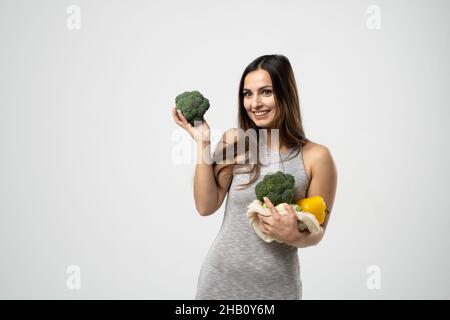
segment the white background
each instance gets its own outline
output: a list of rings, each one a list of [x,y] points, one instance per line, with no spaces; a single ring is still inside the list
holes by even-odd
[[[210,217],[200,217],[195,209],[192,185],[195,167],[193,143],[187,133],[178,129],[170,114],[176,94],[196,88],[209,98],[212,106],[205,116],[217,140],[222,131],[237,126],[237,91],[242,72],[253,59],[263,54],[282,54],[290,58],[301,98],[301,110],[307,137],[330,148],[338,169],[338,188],[333,212],[324,240],[316,247],[299,250],[304,299],[413,299],[450,298],[449,221],[449,107],[450,5],[449,1],[234,1],[12,1],[0,0],[0,298],[65,299],[193,299],[200,266],[222,222],[224,206]],[[66,268],[72,264],[81,267],[81,290],[68,290]],[[81,30],[69,30],[67,8],[73,4],[81,8]],[[369,5],[377,5],[381,11],[381,29],[371,30],[367,26]],[[381,290],[368,290],[369,265],[378,265],[381,271]],[[181,146],[190,150],[184,163],[178,163],[175,151]]]

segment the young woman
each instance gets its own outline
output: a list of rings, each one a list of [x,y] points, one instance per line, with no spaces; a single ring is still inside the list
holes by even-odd
[[[333,206],[337,183],[337,174],[335,165],[329,149],[306,138],[303,130],[296,82],[289,60],[283,55],[265,55],[256,59],[244,70],[239,87],[238,127],[226,131],[214,152],[213,163],[203,161],[204,154],[210,155],[210,130],[205,120],[198,126],[192,127],[180,112],[172,111],[175,122],[188,131],[197,143],[198,151],[194,182],[194,196],[197,210],[201,216],[211,215],[219,209],[228,193],[222,225],[202,265],[198,280],[196,299],[302,299],[302,286],[297,249],[317,245],[323,238]],[[256,199],[254,188],[264,175],[280,170],[294,176],[296,193],[294,200],[320,195],[326,203],[327,213],[319,234],[298,231],[297,220],[292,208],[288,205],[288,214],[280,215],[269,200],[264,199],[273,214],[269,217],[259,217],[262,232],[278,240],[268,243],[257,236],[247,218],[247,205]],[[240,132],[255,129],[258,144],[257,161],[250,164],[236,161],[239,157],[249,160],[249,148],[245,145],[245,153],[237,153],[235,147],[242,139]],[[217,154],[226,154],[225,150],[233,147],[233,162],[217,161]],[[279,143],[273,143],[269,133],[271,129],[278,129]],[[247,170],[241,171],[244,166]]]

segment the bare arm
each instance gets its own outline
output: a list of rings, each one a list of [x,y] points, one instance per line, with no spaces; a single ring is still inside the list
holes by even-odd
[[[212,214],[214,212],[217,205],[218,194],[218,190],[214,176],[213,164],[205,163],[202,158],[204,154],[211,155],[210,141],[202,141],[197,143],[197,159],[194,178],[194,186],[193,188],[196,207],[200,215],[204,216]]]
[[[221,206],[230,186],[232,178],[232,166],[221,171],[219,176],[219,171],[225,164],[211,162],[211,157],[210,134],[210,130],[206,120],[202,121],[201,125],[194,127],[188,122],[181,112],[177,112],[174,106],[172,113],[174,120],[179,126],[186,130],[197,143],[197,158],[194,179],[194,196],[196,208],[200,215],[205,216],[211,215]],[[233,143],[237,130],[231,129],[224,134],[217,148],[218,151],[226,144]]]
[[[220,208],[229,189],[232,179],[232,171],[231,167],[221,171],[219,176],[219,170],[226,164],[220,163],[215,163],[209,164],[204,161],[203,154],[209,157],[211,153],[210,148],[210,141],[205,142],[199,142],[197,145],[197,160],[194,181],[194,195],[197,211],[203,216],[207,216],[212,214]],[[225,133],[217,147],[217,150],[220,150],[232,135],[234,131],[231,130]]]
[[[313,160],[312,176],[306,197],[320,196],[324,199],[327,209],[325,220],[321,227],[321,232],[317,234],[310,234],[307,232],[297,232],[296,236],[289,244],[296,247],[301,248],[317,245],[322,239],[326,230],[335,199],[337,184],[337,170],[331,154],[328,148],[321,146]]]

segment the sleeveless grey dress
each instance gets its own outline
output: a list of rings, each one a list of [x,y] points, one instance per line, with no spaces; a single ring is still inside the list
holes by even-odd
[[[256,198],[254,190],[256,184],[262,180],[265,174],[280,171],[291,174],[295,177],[295,185],[296,191],[295,200],[305,197],[309,181],[304,165],[301,149],[292,147],[287,153],[280,153],[269,150],[263,142],[260,152],[261,171],[257,180],[243,190],[235,190],[240,184],[249,182],[250,174],[242,174],[235,170],[228,194],[222,223],[221,227],[206,256],[199,273],[195,299],[202,300],[214,300],[218,299],[231,300],[235,299],[242,300],[273,300],[289,299],[297,300],[302,299],[302,286],[297,248],[283,243],[274,242],[268,243],[257,236],[250,224],[246,214],[248,205]]]

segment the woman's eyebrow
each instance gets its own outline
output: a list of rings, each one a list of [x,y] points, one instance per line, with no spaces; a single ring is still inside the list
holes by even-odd
[[[269,87],[273,87],[270,85],[265,85],[267,86],[260,87],[259,90]],[[250,89],[244,88],[243,91],[252,91]]]

